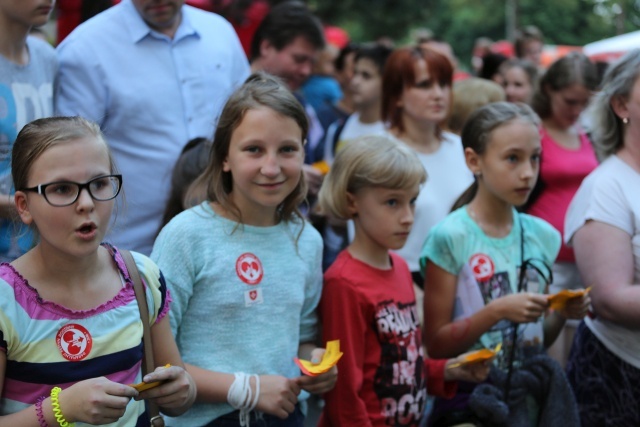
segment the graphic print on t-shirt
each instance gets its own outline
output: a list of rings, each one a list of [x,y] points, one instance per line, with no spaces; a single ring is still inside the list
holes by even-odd
[[[244,253],[236,260],[236,272],[239,278],[245,283],[249,285],[256,285],[261,282],[263,275],[263,270],[261,261],[257,256],[251,253]]]
[[[389,300],[378,304],[375,315],[375,325],[381,349],[381,359],[374,380],[374,389],[379,400],[382,413],[388,426],[402,426],[415,425],[416,421],[420,419],[426,399],[426,390],[424,382],[423,363],[424,356],[419,329],[419,318],[415,302],[404,304]]]
[[[88,356],[92,347],[92,338],[88,330],[81,325],[77,324],[68,324],[61,328],[56,335],[56,343],[61,354],[64,358],[70,361],[80,361]]]
[[[472,256],[469,261],[469,264],[475,277],[479,281],[490,279],[494,274],[495,268],[494,263],[491,258],[487,255],[483,253],[477,253]]]
[[[502,350],[496,358],[495,364],[505,370],[509,363],[508,357],[510,357],[513,340],[513,325],[509,320],[502,319],[480,338],[486,348],[493,348],[502,342]],[[516,366],[525,359],[538,353],[542,345],[542,324],[540,319],[536,322],[520,324],[517,336],[516,361]],[[478,280],[478,285],[485,304],[502,297],[512,294],[517,284],[511,285],[508,272],[496,272],[490,277],[483,281]],[[526,292],[539,293],[539,276],[536,270],[528,268],[526,275],[527,280],[522,291]],[[519,277],[519,268],[516,276]]]

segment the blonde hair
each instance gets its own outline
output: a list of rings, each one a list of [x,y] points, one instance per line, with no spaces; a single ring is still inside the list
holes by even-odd
[[[319,195],[319,204],[322,211],[342,219],[349,219],[353,216],[349,213],[347,192],[353,194],[366,187],[378,187],[394,189],[402,189],[409,188],[417,183],[422,184],[427,180],[427,174],[419,159],[413,151],[401,142],[384,136],[368,136],[354,140],[338,153],[332,166],[322,185]]]
[[[451,110],[451,114],[448,121],[448,127],[450,131],[459,135],[466,121],[472,112],[480,107],[493,102],[505,101],[505,93],[503,88],[498,84],[492,81],[485,79],[472,77],[461,81],[455,82],[453,88],[453,101]]]
[[[15,189],[20,191],[28,186],[28,177],[34,162],[46,151],[53,146],[60,143],[88,137],[93,137],[103,144],[108,155],[111,173],[117,172],[112,156],[103,134],[97,124],[79,116],[73,117],[52,117],[35,120],[25,125],[19,133],[13,145],[11,163],[11,171]]]

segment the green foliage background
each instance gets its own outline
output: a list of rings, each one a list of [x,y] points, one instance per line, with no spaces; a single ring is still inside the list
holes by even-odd
[[[497,40],[506,39],[506,0],[308,0],[308,4],[325,23],[339,26],[347,30],[354,41],[370,41],[387,35],[400,45],[410,41],[411,31],[420,28],[429,28],[437,37],[449,42],[463,64],[468,64],[475,39],[482,36]],[[517,3],[517,26],[535,25],[545,34],[545,44],[582,45],[619,34],[640,29],[640,0],[510,0]]]

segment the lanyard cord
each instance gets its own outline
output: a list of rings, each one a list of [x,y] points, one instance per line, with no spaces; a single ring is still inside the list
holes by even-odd
[[[547,277],[539,267],[534,264],[535,259],[524,259],[524,251],[525,247],[524,242],[524,230],[522,218],[518,215],[520,230],[520,269],[517,288],[517,292],[519,293],[523,291],[527,276],[526,273],[528,268],[532,268],[538,273],[540,277],[544,279],[547,285],[553,282],[553,276],[551,268],[543,262],[539,260],[547,273]],[[509,406],[509,398],[512,374],[517,340],[518,328],[519,324],[515,322],[511,322],[512,328],[512,336],[507,375],[505,387],[505,403]]]

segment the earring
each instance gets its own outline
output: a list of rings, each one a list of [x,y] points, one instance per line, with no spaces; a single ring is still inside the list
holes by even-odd
[[[482,176],[482,174],[479,170],[478,172],[475,172],[474,175],[475,178],[478,179]]]
[[[629,118],[627,117],[623,118],[622,117],[622,121],[624,124],[628,124],[629,122]]]

